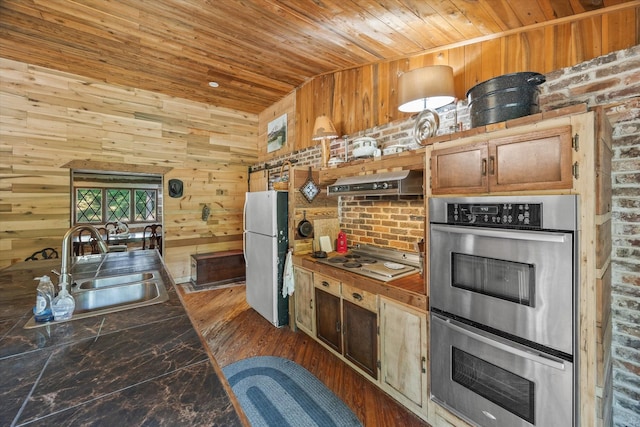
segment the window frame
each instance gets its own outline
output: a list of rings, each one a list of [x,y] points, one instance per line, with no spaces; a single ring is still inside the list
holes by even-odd
[[[71,203],[71,219],[73,225],[80,224],[87,224],[96,226],[103,225],[108,222],[114,222],[117,220],[107,220],[108,214],[107,192],[109,189],[118,190],[128,190],[130,195],[129,212],[129,220],[121,222],[129,225],[142,227],[149,224],[162,223],[162,203],[163,177],[158,175],[112,174],[107,174],[103,172],[95,173],[81,171],[77,174],[82,176],[82,179],[76,179],[75,174],[72,174],[72,187],[73,191]],[[77,220],[78,216],[78,189],[99,190],[102,198],[101,213],[102,217],[100,221],[90,222]],[[154,207],[156,219],[136,220],[136,190],[147,191],[152,189],[155,193]],[[145,177],[156,182],[144,182]]]

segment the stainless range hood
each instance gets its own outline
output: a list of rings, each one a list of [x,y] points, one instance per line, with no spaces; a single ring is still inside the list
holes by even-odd
[[[397,171],[340,178],[333,184],[328,186],[327,192],[328,196],[353,195],[378,196],[381,195],[423,195],[423,172],[416,170],[404,170],[402,171]]]

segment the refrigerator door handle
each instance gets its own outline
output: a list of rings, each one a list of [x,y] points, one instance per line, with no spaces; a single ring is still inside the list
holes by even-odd
[[[246,233],[248,232],[244,231],[243,232],[243,257],[245,261],[245,265],[248,266],[248,260],[246,254]]]
[[[243,209],[243,232],[246,232],[246,218],[248,199],[248,195],[245,195],[245,199]]]
[[[245,265],[248,266],[248,263],[246,255],[246,213],[247,209],[248,197],[246,194],[243,209],[243,257],[245,261]]]

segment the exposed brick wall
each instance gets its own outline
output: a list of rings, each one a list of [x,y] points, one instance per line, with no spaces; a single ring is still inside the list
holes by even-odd
[[[250,169],[250,173],[267,168],[269,171],[269,188],[272,189],[272,183],[281,177],[281,169],[287,180],[288,168],[281,168],[282,163],[288,160],[295,164],[296,167],[306,166],[316,167],[314,168],[320,167],[322,154],[321,152],[321,148],[319,145],[291,153],[271,159],[269,162],[265,162],[253,165]]]
[[[612,210],[612,313],[613,407],[613,425],[618,426],[640,426],[640,107],[640,46],[616,52],[570,67],[547,74],[547,82],[541,86],[540,105],[544,111],[578,103],[586,103],[589,107],[603,105],[613,126],[613,151],[612,174],[613,199]]]
[[[384,196],[368,197],[354,196],[348,197],[343,195],[340,210],[341,227],[348,237],[349,244],[365,244],[383,247],[390,247],[405,251],[414,251],[414,244],[422,240],[424,235],[424,225],[425,217],[423,197],[408,197],[401,199],[394,197]]]
[[[414,133],[415,115],[406,119],[398,120],[391,122],[372,128],[363,130],[357,133],[349,135],[345,135],[341,138],[334,140],[331,145],[332,156],[342,159],[352,160],[353,143],[356,139],[364,136],[375,138],[378,146],[382,152],[393,147],[401,146],[405,150],[413,150],[421,147],[414,139]],[[470,119],[466,100],[461,100],[453,104],[441,108],[437,110],[440,120],[440,124],[436,135],[450,134],[458,131],[465,130],[470,128]]]

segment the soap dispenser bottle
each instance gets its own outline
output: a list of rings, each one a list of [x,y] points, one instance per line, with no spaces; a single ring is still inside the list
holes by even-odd
[[[75,307],[75,302],[74,298],[70,295],[66,288],[66,282],[62,282],[58,285],[60,286],[60,290],[58,294],[53,301],[52,305],[52,309],[54,317],[54,320],[58,321],[63,320],[67,320],[71,318]]]
[[[33,310],[34,316],[34,320],[39,323],[48,322],[54,320],[52,309],[52,305],[55,295],[55,288],[49,277],[50,276],[44,276],[35,278],[34,280],[40,280],[37,289],[36,304]]]

